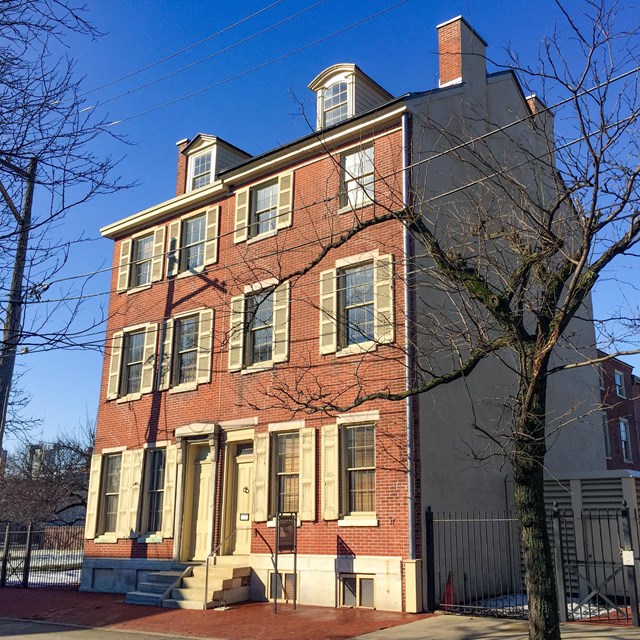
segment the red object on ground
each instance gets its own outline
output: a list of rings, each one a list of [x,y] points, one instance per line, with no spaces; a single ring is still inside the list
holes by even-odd
[[[444,596],[441,604],[444,606],[449,606],[455,604],[454,587],[453,588],[452,572],[449,572],[447,580],[445,587]]]

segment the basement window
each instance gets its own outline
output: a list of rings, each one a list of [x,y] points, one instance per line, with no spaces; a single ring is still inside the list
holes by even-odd
[[[350,574],[340,574],[341,606],[346,607],[371,608],[375,608],[374,593],[374,577],[370,575]]]

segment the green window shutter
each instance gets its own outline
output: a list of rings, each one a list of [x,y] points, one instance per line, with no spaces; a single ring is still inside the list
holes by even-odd
[[[237,191],[236,196],[235,223],[234,228],[234,243],[238,243],[247,240],[248,235],[249,215],[249,188],[245,188]]]
[[[163,275],[164,255],[166,228],[163,226],[155,229],[154,232],[154,239],[153,256],[151,266],[151,281],[156,282],[162,280]]]
[[[143,361],[142,368],[140,393],[149,393],[153,391],[153,387],[155,366],[155,360],[157,337],[157,324],[151,323],[146,326],[145,332],[144,343]]]
[[[321,464],[322,486],[322,518],[325,520],[337,520],[340,514],[339,495],[339,433],[337,424],[325,425],[322,429],[322,453]]]
[[[374,295],[375,323],[374,327],[375,341],[383,344],[392,343],[394,339],[394,320],[393,297],[393,258],[390,254],[374,259],[375,278]]]
[[[159,364],[159,375],[160,379],[159,384],[159,390],[169,389],[171,382],[172,345],[173,339],[174,320],[170,318],[164,321],[164,335],[162,341],[162,353],[161,360]]]
[[[290,289],[289,282],[284,282],[274,290],[273,313],[273,337],[272,358],[273,362],[281,362],[286,361],[288,357],[289,319]]]
[[[98,514],[100,497],[101,471],[102,455],[98,454],[92,456],[91,461],[90,472],[87,495],[87,501],[85,521],[85,539],[94,539],[95,537],[98,524]]]
[[[205,239],[204,264],[208,265],[216,263],[218,260],[218,245],[220,206],[216,206],[207,210],[206,217],[206,232]]]
[[[212,347],[213,321],[214,313],[212,309],[205,309],[200,312],[199,317],[198,342],[198,353],[197,358],[196,383],[206,383],[210,381],[211,377]]]
[[[117,398],[119,394],[119,387],[123,339],[124,335],[122,331],[118,331],[113,334],[111,345],[111,351],[109,372],[108,379],[108,386],[106,399],[109,400]]]
[[[174,537],[174,511],[176,488],[177,466],[177,453],[178,447],[175,445],[170,445],[166,447],[165,469],[165,480],[163,498],[162,529],[162,538],[170,538]]]
[[[337,349],[337,306],[336,283],[336,269],[330,269],[320,273],[320,354],[334,353]]]
[[[229,371],[237,371],[242,368],[243,358],[244,322],[244,296],[237,296],[230,299],[230,324],[228,340],[228,367]]]
[[[173,221],[169,226],[168,231],[167,272],[168,277],[177,275],[179,271],[180,247],[180,239],[181,221]]]
[[[143,459],[144,449],[131,450],[131,466],[130,483],[128,495],[128,507],[129,511],[128,530],[129,537],[137,537],[139,530],[139,513],[141,502],[141,487],[143,483]]]
[[[131,477],[132,461],[132,451],[126,450],[122,452],[120,475],[120,481],[118,501],[118,510],[116,532],[117,538],[126,538],[130,537],[129,520],[130,515],[129,500],[132,481]]]
[[[299,432],[300,453],[299,457],[300,463],[300,484],[299,507],[299,519],[302,521],[311,521],[315,520],[316,514],[316,428],[302,428]]]
[[[278,183],[278,206],[276,228],[281,229],[291,226],[292,222],[293,201],[294,189],[293,191],[294,177],[293,172],[289,172],[279,176]]]
[[[121,242],[118,274],[117,283],[117,292],[125,291],[128,288],[129,284],[132,240],[126,239]]]
[[[269,490],[269,434],[259,434],[254,437],[254,484],[253,489],[254,493],[253,498],[254,503],[253,508],[255,522],[263,522],[267,521],[269,512],[268,496]]]

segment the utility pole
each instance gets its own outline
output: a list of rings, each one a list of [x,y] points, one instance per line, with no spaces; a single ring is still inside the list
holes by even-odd
[[[0,184],[0,192],[16,220],[18,230],[17,244],[8,303],[4,323],[2,341],[0,352],[0,449],[1,451],[6,425],[9,400],[15,364],[15,360],[22,329],[24,274],[31,227],[33,198],[37,166],[37,158],[32,158],[26,171],[8,162],[0,160],[1,164],[20,176],[26,181],[21,211],[18,211],[4,186]]]

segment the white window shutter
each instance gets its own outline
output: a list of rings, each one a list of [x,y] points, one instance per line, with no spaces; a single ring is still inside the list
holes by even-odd
[[[177,275],[179,271],[180,251],[180,239],[181,221],[173,221],[169,226],[168,231],[167,272],[168,277]]]
[[[236,196],[235,221],[234,230],[234,243],[238,243],[247,240],[248,236],[249,214],[249,188],[245,188],[237,191]]]
[[[143,362],[142,367],[140,393],[149,393],[153,391],[154,374],[156,361],[157,325],[157,323],[151,323],[146,326],[144,340]]]
[[[119,388],[121,364],[122,351],[124,335],[122,331],[118,331],[113,334],[111,344],[110,364],[108,378],[108,386],[106,399],[109,400],[117,398],[119,394]]]
[[[219,230],[220,206],[216,206],[207,210],[206,217],[206,230],[204,256],[204,264],[208,265],[216,263],[218,259],[218,242]]]
[[[293,187],[294,181],[294,175],[292,171],[279,176],[278,181],[278,201],[277,220],[276,224],[277,230],[291,226],[292,222],[293,200],[294,191]]]
[[[269,513],[268,495],[269,491],[269,434],[259,434],[254,437],[254,464],[253,509],[254,513],[253,518],[255,522],[263,522],[267,521]]]
[[[273,362],[283,362],[287,360],[288,356],[289,330],[289,318],[290,290],[289,281],[283,283],[274,290],[273,309],[273,334],[272,357]]]
[[[321,464],[322,486],[322,516],[324,520],[337,520],[340,514],[339,495],[339,433],[337,424],[325,425],[322,429],[322,453]]]
[[[174,537],[174,511],[176,488],[177,466],[177,451],[178,447],[175,445],[170,445],[166,447],[165,467],[165,480],[163,498],[162,529],[162,538],[170,538]]]
[[[228,367],[229,371],[237,371],[242,368],[243,360],[244,319],[244,296],[237,296],[230,299],[230,325],[228,339]]]
[[[117,283],[117,292],[125,291],[128,288],[130,275],[131,253],[132,242],[130,239],[126,239],[121,242],[118,274]]]
[[[302,521],[311,521],[315,520],[316,514],[316,428],[302,428],[299,432],[300,454],[299,453],[300,465],[300,484],[299,507],[299,519]]]
[[[154,233],[154,239],[153,254],[151,268],[151,282],[156,282],[162,280],[163,275],[164,255],[166,228],[163,226],[155,228]]]
[[[131,485],[132,451],[126,450],[122,452],[120,474],[120,480],[118,502],[118,509],[116,531],[117,538],[127,538],[130,536],[129,521],[130,512],[129,501]]]
[[[393,256],[389,255],[384,255],[374,260],[375,277],[374,296],[374,307],[375,311],[374,326],[374,331],[375,341],[383,344],[392,343],[394,339],[394,320],[393,297]]]
[[[320,354],[334,353],[337,349],[337,304],[336,281],[336,269],[330,269],[320,273]]]
[[[203,309],[199,315],[198,348],[196,375],[196,383],[206,383],[210,381],[211,377],[212,347],[213,320],[214,314],[213,309]]]
[[[164,321],[164,335],[162,339],[162,353],[161,360],[159,364],[159,390],[169,389],[171,382],[172,349],[174,322],[173,318],[170,318]]]
[[[100,498],[101,472],[102,455],[98,454],[92,456],[91,461],[90,472],[87,495],[87,502],[85,520],[85,539],[94,539],[98,526],[98,515]]]
[[[130,483],[128,495],[129,520],[128,521],[128,533],[129,537],[137,537],[139,530],[140,521],[139,516],[141,491],[141,487],[143,483],[143,449],[131,450],[130,477]]]

